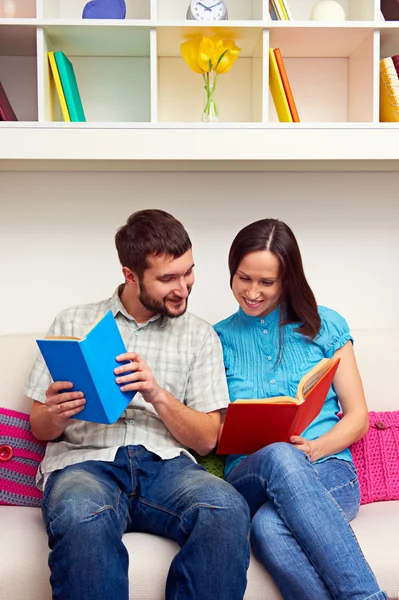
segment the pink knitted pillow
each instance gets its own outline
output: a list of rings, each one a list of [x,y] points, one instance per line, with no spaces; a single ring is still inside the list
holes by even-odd
[[[390,411],[386,412],[369,412],[369,419],[370,424],[368,433],[364,437],[353,444],[350,448],[357,471],[361,494],[361,504],[391,500],[399,500],[399,411]]]
[[[36,488],[35,479],[38,466],[44,455],[46,444],[36,439],[30,431],[29,415],[8,409],[0,408],[0,505],[41,506],[42,493]]]

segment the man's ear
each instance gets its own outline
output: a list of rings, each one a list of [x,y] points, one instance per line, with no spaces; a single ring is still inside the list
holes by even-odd
[[[127,267],[122,267],[122,272],[124,276],[126,284],[138,286],[138,276]]]

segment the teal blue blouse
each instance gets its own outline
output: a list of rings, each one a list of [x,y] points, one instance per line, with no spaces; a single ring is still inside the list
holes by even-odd
[[[348,341],[353,341],[347,322],[340,314],[328,308],[320,306],[318,310],[321,318],[321,329],[313,341],[294,331],[298,324],[285,325],[281,329],[281,356],[278,362],[279,344],[279,307],[265,317],[254,317],[246,315],[241,308],[234,314],[215,325],[215,329],[222,343],[230,400],[271,397],[284,395],[295,396],[299,382],[304,375],[324,357],[329,358]],[[330,430],[338,421],[339,406],[337,395],[333,385],[329,391],[322,409],[318,416],[301,435],[309,440],[316,439]],[[246,456],[230,455],[226,461],[226,474]],[[350,461],[352,456],[347,449],[333,456]]]

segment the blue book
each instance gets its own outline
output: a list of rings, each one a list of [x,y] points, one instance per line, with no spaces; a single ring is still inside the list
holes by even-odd
[[[86,402],[84,409],[72,418],[88,421],[107,424],[111,424],[118,420],[131,401],[136,392],[122,392],[115,380],[114,368],[126,363],[116,361],[116,356],[126,352],[126,348],[112,313],[108,311],[89,331],[84,338],[52,337],[36,340],[43,357],[54,381],[71,381],[74,386],[70,391],[83,391]]]
[[[67,105],[71,122],[85,122],[86,119],[73,67],[72,63],[62,51],[55,51],[54,55],[65,98]]]

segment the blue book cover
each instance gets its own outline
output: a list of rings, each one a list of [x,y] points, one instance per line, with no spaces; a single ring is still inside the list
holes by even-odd
[[[136,392],[122,392],[115,380],[114,369],[124,363],[116,362],[116,356],[125,353],[126,349],[112,312],[108,311],[105,316],[96,323],[82,339],[62,337],[56,338],[48,338],[36,340],[47,366],[54,381],[71,381],[74,385],[71,391],[82,391],[86,399],[86,404],[83,410],[74,417],[76,419],[107,424],[111,424],[117,421],[132,399]]]
[[[76,79],[72,63],[62,51],[55,51],[54,55],[68,109],[71,121],[74,122],[85,122],[86,119]]]

